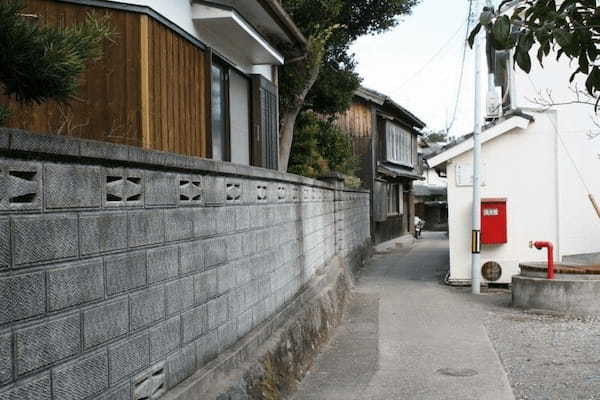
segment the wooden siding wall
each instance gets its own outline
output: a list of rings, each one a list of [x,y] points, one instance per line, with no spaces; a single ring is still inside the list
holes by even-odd
[[[372,110],[370,105],[362,102],[354,101],[350,109],[343,113],[338,115],[337,123],[338,127],[348,134],[353,137],[371,137],[373,132],[372,131],[373,127]]]
[[[37,15],[39,23],[64,26],[84,21],[88,13],[92,11],[100,15],[108,14],[117,34],[114,43],[106,43],[104,57],[99,62],[91,64],[81,78],[80,89],[75,99],[66,106],[52,102],[40,105],[23,106],[0,94],[0,104],[8,104],[12,113],[7,125],[36,132],[79,137],[203,157],[206,156],[206,138],[205,63],[203,51],[165,26],[148,16],[130,12],[71,4],[47,0],[26,0],[26,12]]]
[[[206,157],[206,121],[205,55],[199,48],[187,41],[160,23],[149,18],[149,71],[149,131],[146,136],[146,147],[171,152]]]
[[[62,27],[84,21],[88,13],[93,11],[100,15],[108,14],[118,34],[115,43],[106,43],[103,59],[96,63],[91,63],[86,71],[82,74],[79,93],[67,106],[51,102],[40,105],[22,106],[4,96],[0,97],[0,103],[9,104],[12,113],[8,125],[37,132],[80,137],[118,143],[141,146],[142,142],[140,133],[140,89],[139,85],[140,69],[140,36],[139,15],[106,9],[100,9],[46,0],[26,0],[27,12],[38,16],[38,22]]]

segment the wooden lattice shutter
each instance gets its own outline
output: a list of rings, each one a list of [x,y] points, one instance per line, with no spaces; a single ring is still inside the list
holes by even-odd
[[[253,121],[252,146],[252,165],[258,166],[271,169],[278,169],[279,138],[278,123],[278,91],[275,85],[260,75],[254,75],[252,81],[253,91],[252,89]]]

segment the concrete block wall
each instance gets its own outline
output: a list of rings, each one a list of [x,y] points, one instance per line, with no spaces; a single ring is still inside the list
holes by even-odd
[[[261,324],[301,292],[302,288],[336,255],[346,256],[369,242],[369,193],[346,191],[322,182],[266,170],[63,137],[34,135],[26,132],[0,129],[0,400],[26,400],[157,399]]]

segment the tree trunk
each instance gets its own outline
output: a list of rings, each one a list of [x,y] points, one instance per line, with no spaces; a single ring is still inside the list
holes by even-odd
[[[282,113],[280,127],[279,167],[279,171],[283,172],[287,172],[296,120],[304,104],[304,100],[315,83],[318,77],[321,67],[321,63],[316,63],[309,72],[310,76],[304,89],[296,98],[294,102],[294,106],[288,110]]]

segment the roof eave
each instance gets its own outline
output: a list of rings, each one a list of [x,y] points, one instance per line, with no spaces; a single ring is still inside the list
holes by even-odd
[[[495,138],[515,129],[519,129],[523,130],[527,129],[534,120],[532,116],[525,114],[515,114],[501,123],[494,126],[482,132],[482,136],[481,143],[483,144]],[[438,154],[427,158],[427,162],[430,167],[435,169],[450,160],[472,150],[473,146],[473,139],[472,137],[446,149]]]
[[[277,22],[287,34],[294,43],[299,46],[302,50],[306,49],[308,41],[293,20],[280,3],[276,0],[257,0],[261,5]]]

